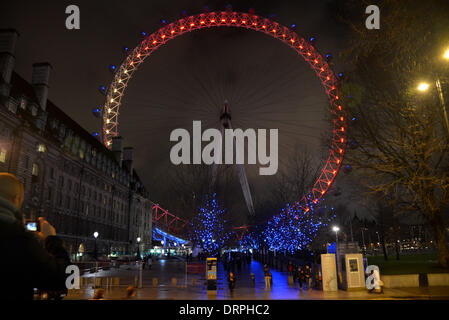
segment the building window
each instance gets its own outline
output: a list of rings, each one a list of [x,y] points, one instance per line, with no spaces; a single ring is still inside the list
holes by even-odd
[[[0,150],[0,161],[1,163],[5,163],[6,161],[7,151],[6,149],[2,147]]]
[[[64,178],[65,177],[61,176],[59,178],[59,188],[63,188],[64,184]]]
[[[26,99],[22,98],[20,102],[20,108],[24,110],[26,109]]]
[[[38,143],[37,150],[39,152],[43,152],[41,153],[47,152],[47,148],[46,148],[45,144],[40,143],[39,145]]]
[[[38,164],[34,163],[33,162],[32,169],[32,176],[34,177],[38,177],[39,175],[39,168]]]
[[[70,197],[67,197],[66,202],[66,209],[70,209],[71,199]]]
[[[58,192],[57,203],[58,206],[62,206],[62,196],[61,192]]]

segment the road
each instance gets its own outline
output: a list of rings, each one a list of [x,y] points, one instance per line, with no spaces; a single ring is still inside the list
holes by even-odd
[[[169,260],[161,260],[154,262],[151,270],[147,269],[142,271],[142,288],[138,290],[134,299],[184,299],[188,300],[219,299],[245,299],[249,300],[258,299],[271,299],[290,300],[305,299],[314,300],[318,299],[339,300],[413,299],[449,299],[449,287],[411,288],[385,289],[383,294],[369,293],[365,290],[359,291],[352,291],[324,292],[320,290],[299,290],[297,286],[288,285],[286,272],[280,272],[276,270],[271,270],[273,277],[273,285],[271,289],[265,289],[262,264],[253,260],[250,265],[243,265],[241,270],[236,269],[237,278],[235,288],[232,293],[228,288],[223,267],[219,263],[217,287],[217,292],[206,291],[205,275],[186,275],[184,261],[176,259]],[[91,284],[79,290],[71,290],[65,299],[89,299],[93,296],[94,290],[92,286],[94,278],[111,277],[120,277],[120,285],[107,289],[105,293],[105,299],[123,299],[127,287],[134,284],[135,278],[140,273],[137,265],[128,266],[123,266],[119,269],[113,269],[84,274],[83,278],[90,278]],[[250,278],[252,272],[255,276],[255,287],[251,287]],[[153,278],[158,278],[158,286],[153,286]],[[172,277],[177,279],[176,287],[172,283]]]

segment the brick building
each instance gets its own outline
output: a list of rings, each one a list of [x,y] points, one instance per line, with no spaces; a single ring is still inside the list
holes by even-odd
[[[137,237],[141,239],[139,246],[140,252],[148,250],[151,246],[152,232],[152,211],[148,193],[139,177],[133,168],[133,148],[122,148],[122,139],[116,136],[110,151],[100,141],[85,130],[48,99],[51,65],[47,63],[34,63],[31,84],[14,72],[14,55],[15,45],[19,35],[14,29],[2,29],[0,36],[0,172],[9,172],[17,176],[25,185],[25,201],[23,207],[24,216],[28,219],[36,219],[40,216],[46,217],[55,227],[59,236],[64,240],[73,257],[79,252],[92,253],[95,243],[93,234],[96,230],[99,234],[96,244],[98,254],[123,253],[134,254],[137,250]]]

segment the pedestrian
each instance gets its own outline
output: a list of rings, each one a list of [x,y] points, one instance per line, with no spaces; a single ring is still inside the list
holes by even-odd
[[[58,290],[65,285],[66,275],[56,257],[49,253],[44,246],[44,242],[47,237],[56,235],[56,231],[50,223],[43,218],[39,218],[37,222],[40,228],[38,232],[25,230],[21,210],[24,199],[24,186],[14,175],[7,173],[0,173],[0,251],[1,255],[0,272],[2,279],[2,288],[9,288],[5,290],[0,290],[0,300],[32,300],[34,296],[34,288],[44,291]],[[57,248],[53,247],[54,252],[62,252],[63,247]],[[62,242],[56,242],[54,246],[60,246]]]
[[[297,279],[298,283],[298,284],[300,291],[302,291],[302,287],[304,280],[304,272],[300,266],[299,265],[296,271],[296,275],[295,278]]]
[[[142,260],[141,259],[142,266],[142,270],[144,270],[146,265],[147,260],[148,259],[144,256]]]
[[[126,294],[125,298],[122,299],[125,300],[132,299],[136,294],[136,290],[134,286],[128,286],[126,290]]]
[[[265,288],[267,289],[271,289],[271,283],[270,274],[270,270],[267,264],[265,264],[264,267],[264,272],[265,284]]]
[[[152,268],[152,259],[151,255],[149,255],[147,261],[147,263],[150,271]]]
[[[235,287],[235,276],[233,272],[230,272],[228,277],[228,281],[229,289],[232,291]]]
[[[288,268],[287,266],[288,271],[288,275],[291,276],[293,276],[293,266],[291,261],[288,262]]]
[[[57,236],[50,235],[45,239],[44,246],[48,253],[54,257],[58,265],[59,270],[60,274],[65,273],[66,267],[70,265],[70,260],[69,255],[64,248],[63,241]],[[68,291],[66,285],[61,282],[58,287],[56,286],[47,292],[49,300],[61,300],[63,295],[66,295]]]
[[[92,299],[88,299],[91,300],[104,300],[104,289],[100,288],[96,290]]]
[[[312,270],[310,266],[308,265],[307,264],[304,271],[305,281],[306,281],[308,290],[312,290]]]

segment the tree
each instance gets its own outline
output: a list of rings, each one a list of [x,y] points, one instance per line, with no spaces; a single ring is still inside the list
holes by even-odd
[[[327,227],[329,223],[334,217],[333,214],[329,216],[324,208],[317,208],[311,204],[307,212],[303,211],[300,206],[292,206],[288,203],[286,208],[282,209],[280,213],[267,222],[266,228],[264,233],[266,243],[271,250],[275,250],[292,254],[300,251],[311,250],[311,245],[321,230]]]
[[[206,253],[210,255],[216,255],[228,239],[230,234],[226,229],[226,221],[224,216],[226,211],[225,209],[220,208],[216,198],[216,192],[211,195],[206,195],[205,197],[204,206],[199,207],[198,211],[191,224],[190,240],[192,241],[194,245],[201,248]]]
[[[443,48],[447,47],[449,39],[449,3],[445,1],[405,1],[386,0],[380,5],[381,17],[381,30],[367,30],[361,18],[352,16],[353,9],[363,10],[363,3],[356,1],[345,2],[340,9],[341,16],[348,24],[352,31],[352,41],[348,51],[344,55],[352,69],[347,75],[342,88],[344,100],[352,123],[348,131],[351,140],[349,145],[354,147],[347,154],[347,159],[365,178],[363,182],[373,193],[388,201],[390,206],[394,206],[404,214],[416,211],[422,214],[431,228],[437,244],[439,265],[449,268],[449,255],[446,230],[447,222],[443,213],[448,211],[449,197],[449,141],[440,104],[436,93],[419,96],[416,89],[418,81],[426,78],[434,81],[438,76],[444,83],[448,78],[448,61],[445,65],[441,60]]]

